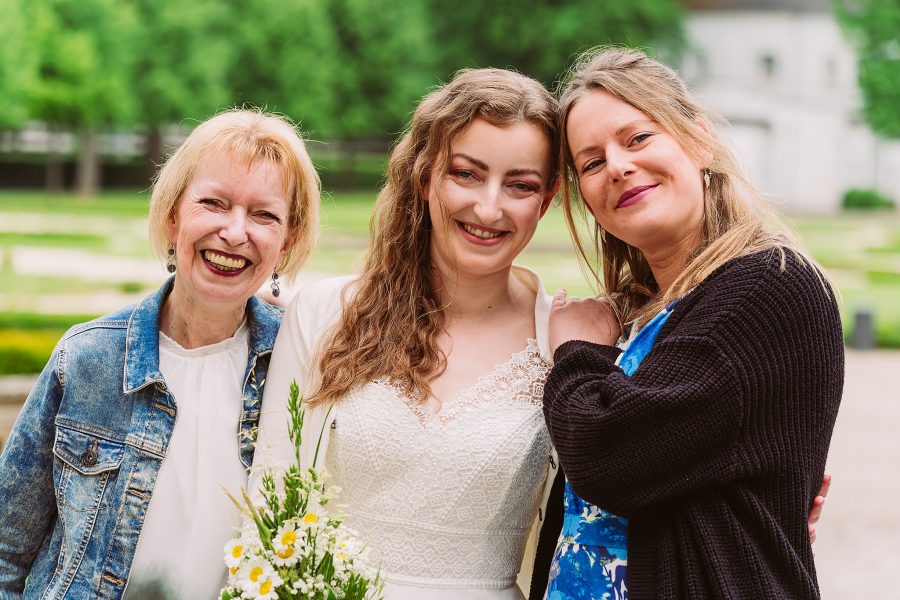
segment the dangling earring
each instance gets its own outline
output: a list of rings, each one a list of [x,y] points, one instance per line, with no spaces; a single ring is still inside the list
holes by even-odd
[[[273,297],[278,298],[280,294],[280,289],[278,280],[279,276],[277,272],[273,272],[271,286],[271,290]]]
[[[705,169],[704,172],[704,177],[705,189],[708,190],[710,186],[711,180],[711,172],[709,169]]]
[[[602,227],[598,226],[599,237],[602,243],[606,243],[606,238],[605,231]]]
[[[168,256],[167,263],[167,271],[170,273],[174,273],[176,270],[176,264],[175,257],[176,251],[174,246],[171,246],[167,252]]]

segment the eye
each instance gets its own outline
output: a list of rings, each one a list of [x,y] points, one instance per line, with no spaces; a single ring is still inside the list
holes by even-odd
[[[221,201],[213,198],[202,198],[197,202],[203,205],[210,207],[215,207],[217,208],[222,206]]]
[[[629,141],[629,146],[634,146],[638,145],[642,143],[648,139],[654,134],[648,132],[644,132],[638,134],[631,138],[630,143]]]
[[[471,171],[464,169],[452,169],[448,171],[450,175],[458,179],[466,180],[470,180],[475,178],[475,174]]]
[[[281,223],[281,218],[277,215],[273,213],[266,211],[261,211],[256,213],[259,219],[275,223]]]
[[[530,194],[540,191],[540,186],[528,182],[522,181],[518,181],[511,184],[511,185],[515,190],[529,194]]]
[[[599,168],[604,164],[605,164],[605,160],[601,158],[597,158],[590,161],[583,166],[581,173],[585,174],[592,170]]]

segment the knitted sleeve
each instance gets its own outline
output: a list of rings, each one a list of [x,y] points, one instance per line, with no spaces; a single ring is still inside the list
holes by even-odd
[[[734,445],[741,423],[743,394],[731,363],[707,340],[672,335],[658,343],[631,379],[613,364],[617,349],[579,341],[566,342],[555,353],[555,366],[545,386],[545,416],[563,468],[576,494],[619,516],[630,518],[643,507],[704,486],[718,484],[733,478],[735,471]]]
[[[842,350],[839,321],[833,299],[811,268],[791,259],[785,272],[765,256],[737,259],[708,278],[677,306],[650,352],[630,379],[614,363],[618,349],[574,340],[559,346],[545,389],[544,412],[562,466],[576,494],[620,516],[632,517],[643,508],[748,475],[742,468],[750,447],[766,448],[756,467],[763,470],[784,459],[778,449],[802,447],[811,436],[803,427],[814,421],[815,403],[832,396],[821,391],[842,373]],[[793,416],[776,423],[780,429],[770,433],[766,416],[784,411]],[[760,440],[771,433],[772,440]]]

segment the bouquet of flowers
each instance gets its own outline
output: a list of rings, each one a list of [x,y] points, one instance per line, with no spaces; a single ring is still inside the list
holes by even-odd
[[[343,524],[340,509],[326,510],[338,490],[327,484],[327,474],[315,468],[322,433],[320,433],[313,460],[313,467],[303,470],[299,469],[304,412],[300,407],[298,386],[292,382],[288,406],[290,415],[289,432],[295,451],[295,464],[282,474],[282,486],[278,486],[270,474],[263,476],[262,491],[266,507],[256,507],[244,490],[242,502],[228,494],[245,516],[240,533],[226,544],[224,558],[229,574],[225,588],[221,591],[220,600],[246,599],[380,600],[383,583],[378,572],[369,565],[368,551],[352,530]]]

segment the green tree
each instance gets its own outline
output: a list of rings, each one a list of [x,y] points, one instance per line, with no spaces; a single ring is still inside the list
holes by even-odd
[[[233,102],[227,79],[234,52],[228,39],[222,33],[232,15],[226,6],[214,0],[197,0],[190,2],[179,0],[129,0],[139,23],[132,44],[137,49],[130,85],[135,98],[139,124],[147,127],[146,164],[149,176],[153,175],[163,156],[161,129],[166,125],[187,120],[198,122]]]
[[[623,44],[635,47],[651,46],[667,60],[675,59],[683,45],[682,10],[677,0],[495,0],[488,5],[472,0],[460,0],[448,11],[446,2],[439,0],[427,0],[435,27],[435,35],[440,54],[441,76],[446,78],[459,68],[490,66],[515,69],[552,87],[575,53],[593,46],[604,44]]]
[[[231,8],[234,12],[232,40],[238,52],[229,76],[237,100],[283,113],[295,120],[312,139],[337,141],[343,159],[339,177],[345,186],[352,187],[358,140],[391,139],[399,131],[416,102],[436,80],[431,35],[424,4],[415,1],[406,5],[388,0],[246,0]]]
[[[399,3],[388,0],[377,2],[369,0],[326,0],[329,19],[335,29],[336,41],[334,84],[338,100],[331,108],[331,130],[327,132],[331,137],[350,140],[393,137],[401,128],[417,102],[436,81],[436,54],[428,12],[422,2]]]
[[[35,78],[36,66],[30,46],[30,40],[23,7],[23,0],[0,0],[0,75],[0,127],[14,127],[22,123],[28,115],[27,93]]]
[[[890,137],[900,137],[900,0],[833,0],[836,14],[857,52],[858,64],[858,79],[864,102],[864,113],[871,127],[880,134]]]
[[[300,123],[303,129],[316,137],[329,127],[329,108],[336,100],[331,71],[337,68],[333,57],[335,41],[322,1],[315,0],[231,0],[229,11],[230,19],[224,30],[234,51],[227,78],[232,91],[231,96],[235,102],[259,107],[283,114]]]
[[[39,75],[29,93],[30,115],[54,128],[73,128],[78,134],[78,154],[76,184],[80,195],[95,195],[99,185],[100,162],[98,148],[98,134],[110,125],[131,123],[134,115],[134,96],[129,78],[132,53],[131,41],[135,28],[135,19],[129,6],[114,0],[31,0],[27,5],[26,15],[34,41]],[[52,173],[54,160],[47,161]]]

